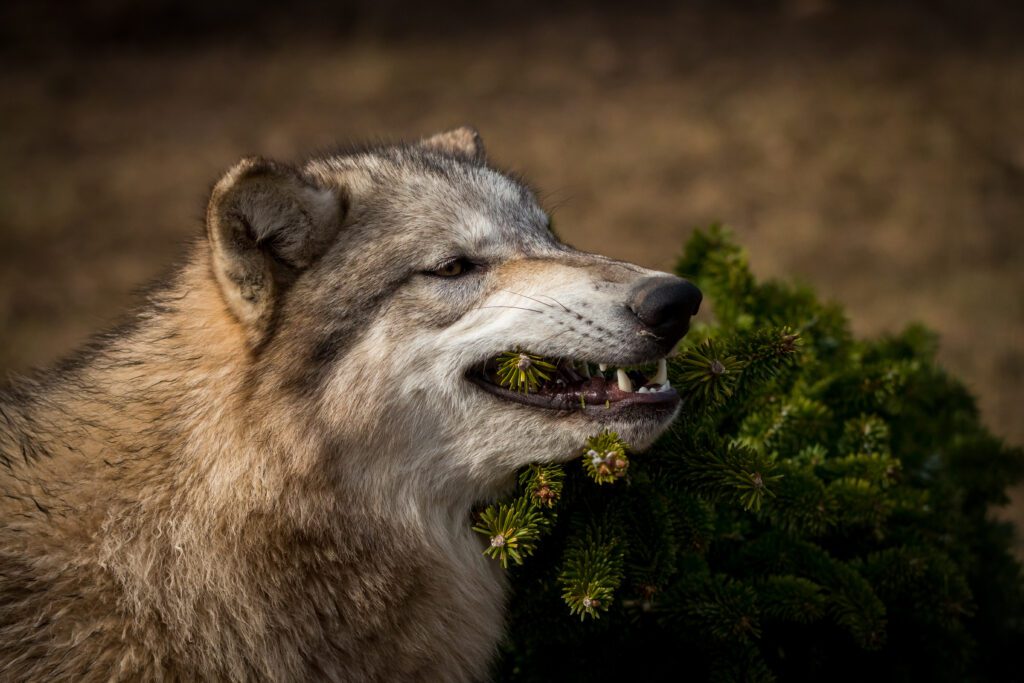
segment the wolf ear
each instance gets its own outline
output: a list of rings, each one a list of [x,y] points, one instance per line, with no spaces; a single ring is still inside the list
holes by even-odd
[[[210,243],[213,270],[228,307],[247,330],[250,341],[257,344],[269,327],[277,297],[281,290],[324,252],[336,236],[345,213],[345,200],[338,190],[318,187],[292,167],[257,158],[247,158],[235,165],[213,188],[207,212],[207,231]]]
[[[431,136],[420,141],[419,146],[445,153],[464,157],[472,161],[481,162],[485,161],[485,152],[483,143],[479,132],[471,126],[464,126]]]

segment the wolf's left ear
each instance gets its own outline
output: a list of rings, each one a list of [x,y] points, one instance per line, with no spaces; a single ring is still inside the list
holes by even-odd
[[[246,330],[251,342],[258,343],[269,327],[276,301],[282,289],[326,250],[338,233],[345,211],[345,201],[339,190],[319,187],[298,171],[288,166],[258,158],[248,158],[238,163],[214,186],[207,212],[207,231],[210,243],[213,269],[227,305]]]
[[[481,162],[485,161],[485,152],[483,143],[479,132],[471,126],[463,126],[458,128],[431,136],[420,141],[419,146],[445,153],[464,157],[472,161]]]

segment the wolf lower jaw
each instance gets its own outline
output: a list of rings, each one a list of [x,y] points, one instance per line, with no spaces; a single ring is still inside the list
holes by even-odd
[[[465,373],[465,380],[487,399],[501,402],[503,410],[526,410],[533,420],[544,420],[536,425],[538,429],[573,427],[579,436],[578,447],[587,438],[605,430],[617,432],[634,449],[641,450],[650,445],[668,426],[678,413],[682,400],[668,380],[666,360],[662,358],[646,365],[656,366],[656,370],[646,373],[639,369],[614,369],[614,381],[604,377],[606,366],[564,359],[552,361],[547,367],[554,367],[535,386],[517,390],[506,386],[492,360],[476,364]],[[544,454],[538,454],[538,460],[545,460]],[[570,460],[574,453],[565,457]]]

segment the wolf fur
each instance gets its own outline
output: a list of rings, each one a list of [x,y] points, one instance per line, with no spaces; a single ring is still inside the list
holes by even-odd
[[[297,168],[255,158],[237,163],[212,190],[204,236],[196,241],[186,264],[152,293],[128,323],[48,372],[14,382],[0,399],[0,680],[311,680],[462,681],[484,679],[502,632],[505,577],[470,528],[471,507],[508,489],[515,469],[532,460],[568,460],[586,437],[608,426],[639,447],[651,442],[672,416],[602,421],[500,401],[465,380],[467,367],[511,347],[622,365],[665,354],[622,304],[630,287],[653,271],[571,249],[556,240],[533,194],[523,183],[486,165],[477,132],[466,127],[413,144],[362,149],[316,158]],[[452,256],[472,261],[473,271],[454,279],[433,274]]]

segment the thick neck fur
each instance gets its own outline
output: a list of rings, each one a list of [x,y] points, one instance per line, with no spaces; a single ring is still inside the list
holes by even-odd
[[[345,458],[358,462],[359,438],[344,443],[320,437],[306,410],[268,389],[265,371],[213,285],[206,259],[199,250],[192,263],[139,314],[138,323],[73,364],[36,381],[25,381],[0,400],[0,513],[0,678],[29,679],[75,678],[341,680],[466,680],[483,676],[499,633],[503,578],[481,556],[469,527],[466,499],[441,504],[420,486],[403,486],[400,481],[346,476]]]

